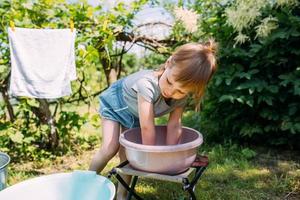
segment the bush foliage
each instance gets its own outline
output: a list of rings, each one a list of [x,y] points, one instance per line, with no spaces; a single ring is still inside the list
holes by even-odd
[[[257,37],[257,31],[258,21],[247,28],[246,33],[250,40],[239,45],[234,41],[228,41],[228,35],[224,35],[218,34],[218,40],[222,42],[221,50],[219,60],[219,67],[218,72],[209,87],[207,97],[204,102],[203,107],[203,111],[201,116],[203,127],[211,132],[211,138],[215,140],[217,138],[221,139],[228,138],[240,141],[249,141],[256,144],[262,144],[283,145],[293,147],[297,147],[300,140],[300,52],[299,44],[300,40],[300,13],[299,6],[288,7],[268,6],[261,10],[261,18],[269,16],[274,16],[277,20],[277,28],[271,31],[269,35],[265,37]]]

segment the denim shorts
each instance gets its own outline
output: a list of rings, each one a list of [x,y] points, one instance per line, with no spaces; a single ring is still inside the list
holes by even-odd
[[[139,121],[139,119],[131,113],[128,109],[128,107],[124,100],[122,92],[122,87],[124,79],[120,79],[114,83],[106,90],[99,96],[100,104],[100,108],[99,110],[101,117],[107,119],[115,121],[120,123],[123,127],[130,128],[138,127],[140,126]]]

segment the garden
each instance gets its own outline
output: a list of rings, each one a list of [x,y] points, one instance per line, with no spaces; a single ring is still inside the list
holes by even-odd
[[[198,131],[203,135],[204,142],[198,149],[198,154],[207,156],[210,162],[195,188],[196,199],[215,200],[245,200],[278,199],[295,200],[300,199],[300,27],[300,3],[296,0],[199,0],[189,1],[125,0],[113,1],[61,0],[0,0],[0,152],[6,153],[11,159],[7,167],[8,176],[6,182],[7,188],[32,178],[58,173],[71,172],[75,170],[88,170],[93,156],[100,147],[102,142],[101,119],[99,113],[99,95],[116,81],[142,69],[158,69],[170,56],[177,47],[190,42],[201,42],[213,38],[218,44],[216,73],[210,81],[198,107],[192,98],[188,99],[182,119],[182,124]],[[10,95],[12,55],[8,33],[8,27],[12,30],[19,28],[42,29],[67,29],[76,30],[74,51],[77,78],[71,82],[72,94],[59,98],[35,98],[23,96],[14,96]],[[188,199],[180,184],[143,178],[138,183],[135,189],[142,198],[151,200]],[[100,174],[106,177],[113,168],[119,164],[119,159],[116,155]],[[155,124],[162,125],[167,124],[168,116],[155,118]],[[112,182],[116,185],[118,181],[113,177]]]

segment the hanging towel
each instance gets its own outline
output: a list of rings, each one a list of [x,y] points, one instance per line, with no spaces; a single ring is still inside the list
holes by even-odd
[[[72,32],[70,29],[37,29],[15,28],[13,32],[12,28],[8,28],[9,41],[11,58],[11,72],[9,92],[12,96],[24,96],[36,98],[48,98],[46,99],[57,98],[72,94],[70,81],[77,79],[76,78],[75,53],[75,42],[76,32],[74,28]]]

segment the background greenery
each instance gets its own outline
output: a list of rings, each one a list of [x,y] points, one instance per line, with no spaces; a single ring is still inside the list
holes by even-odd
[[[2,96],[0,100],[0,151],[6,152],[13,158],[15,174],[10,184],[39,174],[24,173],[19,180],[18,168],[22,161],[40,163],[36,168],[42,169],[49,160],[57,160],[60,156],[77,155],[94,150],[99,144],[100,121],[97,111],[98,107],[97,96],[114,81],[142,68],[155,68],[164,62],[175,48],[187,42],[205,40],[212,37],[219,43],[218,70],[208,87],[199,112],[194,110],[193,101],[189,102],[183,121],[185,125],[201,131],[207,144],[202,153],[208,153],[214,164],[202,186],[208,192],[200,194],[208,199],[273,199],[293,196],[299,192],[299,157],[290,156],[290,167],[278,172],[272,164],[265,175],[258,172],[266,169],[263,162],[256,162],[262,151],[260,146],[290,150],[291,154],[298,154],[300,138],[300,45],[300,29],[299,2],[295,0],[242,0],[238,1],[204,0],[169,2],[138,0],[128,4],[121,1],[107,12],[101,5],[94,7],[83,1],[68,3],[64,0],[23,0],[17,1],[1,0],[0,5],[0,89]],[[32,99],[24,97],[13,98],[7,95],[10,71],[10,58],[7,31],[10,21],[14,21],[16,26],[30,28],[66,28],[70,26],[70,18],[74,21],[77,30],[76,49],[76,63],[78,79],[72,83],[73,96],[53,100]],[[133,22],[135,15],[145,5],[155,7],[162,6],[174,16],[175,20],[168,38],[162,39],[149,38],[139,34],[139,29]],[[190,30],[189,23],[178,16],[178,8],[183,8],[197,16],[196,30]],[[148,49],[148,53],[142,58],[128,51],[131,42]],[[224,192],[217,198],[212,197],[228,186],[228,193]],[[160,118],[156,123],[165,123],[167,118]],[[174,199],[184,198],[176,193]],[[86,164],[74,167],[87,168]],[[226,181],[234,175],[235,180]],[[55,124],[48,124],[50,118]]]

